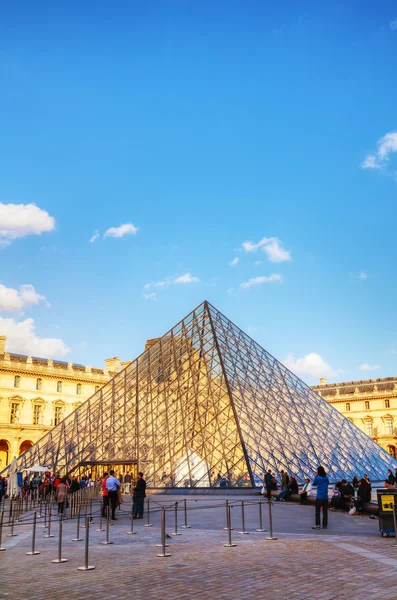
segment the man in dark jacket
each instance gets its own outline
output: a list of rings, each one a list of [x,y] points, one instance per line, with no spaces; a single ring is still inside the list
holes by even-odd
[[[271,494],[273,482],[273,477],[270,469],[269,469],[266,474],[264,478],[263,486],[265,486],[267,499],[270,500],[271,498]]]
[[[344,478],[341,483],[340,490],[340,495],[338,503],[338,510],[343,511],[346,506],[350,507],[351,500],[354,496],[354,490],[351,484],[349,484]]]
[[[139,471],[137,481],[134,489],[133,496],[133,514],[134,518],[143,518],[144,510],[144,499],[146,496],[146,482],[143,478],[143,473]]]

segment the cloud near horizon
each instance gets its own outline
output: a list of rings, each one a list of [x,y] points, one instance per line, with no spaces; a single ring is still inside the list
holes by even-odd
[[[269,276],[259,276],[251,278],[247,281],[240,284],[240,288],[245,289],[249,289],[253,287],[257,287],[264,284],[269,283],[283,283],[284,280],[281,274],[273,274]]]
[[[152,282],[145,284],[144,289],[157,288],[161,288],[168,287],[172,285],[189,284],[199,283],[200,279],[194,276],[189,272],[188,272],[180,276],[173,276],[156,282]]]
[[[119,227],[114,227],[110,228],[105,231],[104,238],[110,237],[115,238],[121,238],[127,235],[136,235],[139,229],[131,223],[121,224]]]
[[[297,358],[292,354],[288,355],[282,362],[286,367],[298,376],[307,375],[314,378],[329,377],[333,377],[339,372],[334,369],[326,362],[322,356],[317,353],[310,353],[301,358]]]
[[[46,358],[61,358],[70,352],[70,348],[59,338],[40,338],[36,335],[34,319],[29,318],[19,322],[12,318],[4,318],[0,316],[0,333],[7,336],[6,347],[6,351],[11,352]]]
[[[376,152],[368,154],[360,166],[364,169],[384,169],[387,165],[390,158],[390,155],[397,152],[397,131],[393,131],[386,134],[378,140],[377,145],[378,146]]]
[[[35,290],[33,284],[25,284],[20,286],[18,290],[13,288],[9,288],[1,284],[0,285],[0,311],[8,313],[21,311],[30,306],[35,305],[41,302],[46,302],[47,306],[50,306],[44,295],[38,294]]]
[[[4,247],[10,245],[14,240],[31,235],[40,235],[45,232],[49,232],[55,230],[55,219],[46,211],[41,209],[33,203],[27,204],[4,204],[0,203],[0,246]]]
[[[372,371],[380,369],[380,365],[379,364],[371,365],[367,363],[364,363],[360,365],[359,369],[362,371]]]
[[[267,238],[263,237],[259,242],[255,243],[247,241],[242,244],[242,247],[245,252],[253,253],[260,249],[267,255],[269,261],[277,263],[287,261],[291,261],[292,259],[290,252],[283,248],[282,242],[276,237]]]

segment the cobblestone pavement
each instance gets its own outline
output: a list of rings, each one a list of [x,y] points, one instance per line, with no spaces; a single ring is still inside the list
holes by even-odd
[[[3,531],[3,546],[8,549],[0,554],[0,598],[38,600],[43,598],[68,600],[93,599],[224,599],[229,600],[280,597],[284,600],[339,600],[343,598],[355,598],[397,600],[397,548],[392,547],[393,540],[381,538],[377,522],[365,517],[350,517],[346,514],[331,514],[328,531],[312,531],[314,508],[288,504],[276,504],[273,508],[275,541],[267,541],[268,534],[254,531],[259,525],[258,505],[255,498],[246,498],[246,528],[250,535],[241,535],[241,499],[228,498],[232,507],[233,540],[238,546],[231,548],[223,546],[226,541],[224,500],[220,498],[188,498],[188,519],[191,529],[179,529],[183,535],[167,540],[170,558],[158,558],[160,535],[158,506],[162,503],[171,508],[167,513],[167,532],[172,533],[174,526],[172,504],[175,498],[157,496],[152,500],[151,527],[145,527],[146,519],[133,522],[137,535],[128,536],[130,503],[125,502],[110,530],[111,545],[101,545],[106,533],[96,531],[100,523],[97,513],[90,528],[89,563],[97,569],[83,573],[76,568],[84,564],[84,542],[73,542],[76,532],[76,521],[65,521],[62,556],[69,562],[54,565],[51,560],[57,557],[58,522],[53,523],[54,538],[44,539],[43,519],[38,520],[36,548],[41,554],[27,557],[26,552],[31,548],[31,524],[15,525],[16,537],[5,537],[9,529]],[[268,528],[268,508],[264,506],[263,514],[264,526]],[[183,509],[179,513],[179,524],[183,525]],[[183,499],[178,497],[179,506],[183,508]]]

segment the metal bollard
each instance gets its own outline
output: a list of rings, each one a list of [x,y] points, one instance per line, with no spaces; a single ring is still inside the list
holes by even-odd
[[[234,547],[237,545],[234,543],[232,543],[231,533],[232,529],[231,524],[231,517],[230,506],[228,503],[226,507],[227,519],[228,539],[228,543],[223,544],[226,547]]]
[[[110,516],[110,508],[108,505],[107,510],[106,529],[106,540],[100,543],[104,545],[113,544],[113,541],[109,541],[109,534]]]
[[[13,513],[13,500],[11,497],[9,507],[9,513],[8,524],[9,522],[10,524]]]
[[[40,518],[43,517],[42,510],[42,499],[40,496],[39,500],[38,505],[39,503],[39,516]]]
[[[259,500],[259,521],[260,525],[259,529],[256,529],[257,532],[266,532],[266,529],[263,528],[262,508],[262,500]]]
[[[187,502],[185,497],[184,502],[184,525],[183,525],[180,527],[185,529],[187,528],[191,528],[191,526],[187,524]]]
[[[167,557],[171,556],[171,554],[166,552],[166,546],[165,539],[166,535],[165,530],[165,508],[162,508],[161,511],[161,541],[162,553],[157,554],[157,557]]]
[[[174,532],[169,535],[174,536],[178,536],[182,534],[178,532],[178,502],[175,502],[174,509]]]
[[[83,528],[85,528],[85,520],[87,516],[87,502],[85,502],[84,507],[84,511],[83,524],[80,526]]]
[[[92,510],[92,499],[90,499],[89,517],[90,523],[93,523]]]
[[[133,509],[134,507],[132,502],[131,509],[131,513],[130,517],[131,521],[130,531],[127,531],[126,534],[131,535],[137,534],[134,532],[133,527],[134,520],[133,513]]]
[[[42,526],[42,528],[47,528],[47,502],[44,502],[44,522]]]
[[[58,556],[57,558],[52,560],[51,562],[54,563],[63,563],[68,561],[68,559],[66,558],[62,558],[62,538],[63,522],[62,515],[61,515],[59,520],[58,541]]]
[[[52,508],[50,504],[49,508],[48,519],[48,528],[47,535],[44,536],[44,538],[51,538],[55,536],[52,534],[51,533],[51,524]]]
[[[89,533],[90,521],[89,517],[86,517],[86,525],[85,546],[85,562],[84,566],[80,567],[78,567],[78,570],[81,571],[94,570],[96,566],[90,565],[89,564]]]
[[[82,538],[80,538],[80,516],[81,518],[80,512],[80,508],[82,507],[79,507],[77,518],[77,524],[76,537],[71,540],[74,541],[82,541]]]
[[[248,534],[250,533],[245,530],[245,513],[244,506],[244,502],[242,499],[241,504],[242,522],[242,531],[239,532],[239,534]]]
[[[4,551],[7,549],[3,547],[2,546],[2,534],[4,515],[4,509],[1,513],[0,520],[0,551]]]
[[[103,515],[102,517],[103,511],[103,501],[101,501],[100,506],[100,515],[99,528],[96,529],[97,532],[101,532],[104,531],[103,526],[102,528]]]
[[[33,515],[33,521],[32,540],[32,547],[31,551],[27,552],[26,551],[26,555],[36,555],[40,554],[40,552],[35,550],[36,530],[36,525],[37,515],[36,510]]]
[[[277,537],[274,537],[273,534],[272,514],[272,504],[271,500],[268,500],[269,512],[269,522],[270,536],[265,538],[267,539],[265,540],[277,540]]]
[[[228,508],[227,508],[229,504],[227,498],[226,501],[226,527],[225,527],[222,529],[226,531],[230,528],[227,526],[228,522],[228,516],[227,518],[228,512]],[[231,528],[232,530],[234,529],[232,528]]]
[[[14,533],[14,514],[11,519],[11,528],[10,533],[5,537],[14,537],[18,535]]]
[[[152,527],[152,524],[150,522],[150,500],[148,497],[147,504],[147,524],[143,525],[146,527]]]
[[[391,545],[393,546],[391,547],[397,547],[397,523],[396,514],[395,509],[396,511],[396,506],[393,502],[392,507],[393,513],[393,517],[395,536],[395,543]]]

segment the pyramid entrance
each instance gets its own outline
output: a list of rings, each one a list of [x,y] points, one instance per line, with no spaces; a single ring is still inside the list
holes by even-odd
[[[260,486],[266,469],[278,472],[283,469],[294,474],[301,483],[307,475],[312,479],[319,464],[324,465],[332,481],[368,474],[371,480],[381,480],[389,468],[397,464],[386,452],[213,306],[205,301],[168,332],[156,341],[141,355],[17,459],[19,471],[23,471],[35,464],[45,465],[54,472],[69,473],[91,465],[100,473],[105,465],[131,465],[130,472],[143,471],[150,487],[251,487]]]

